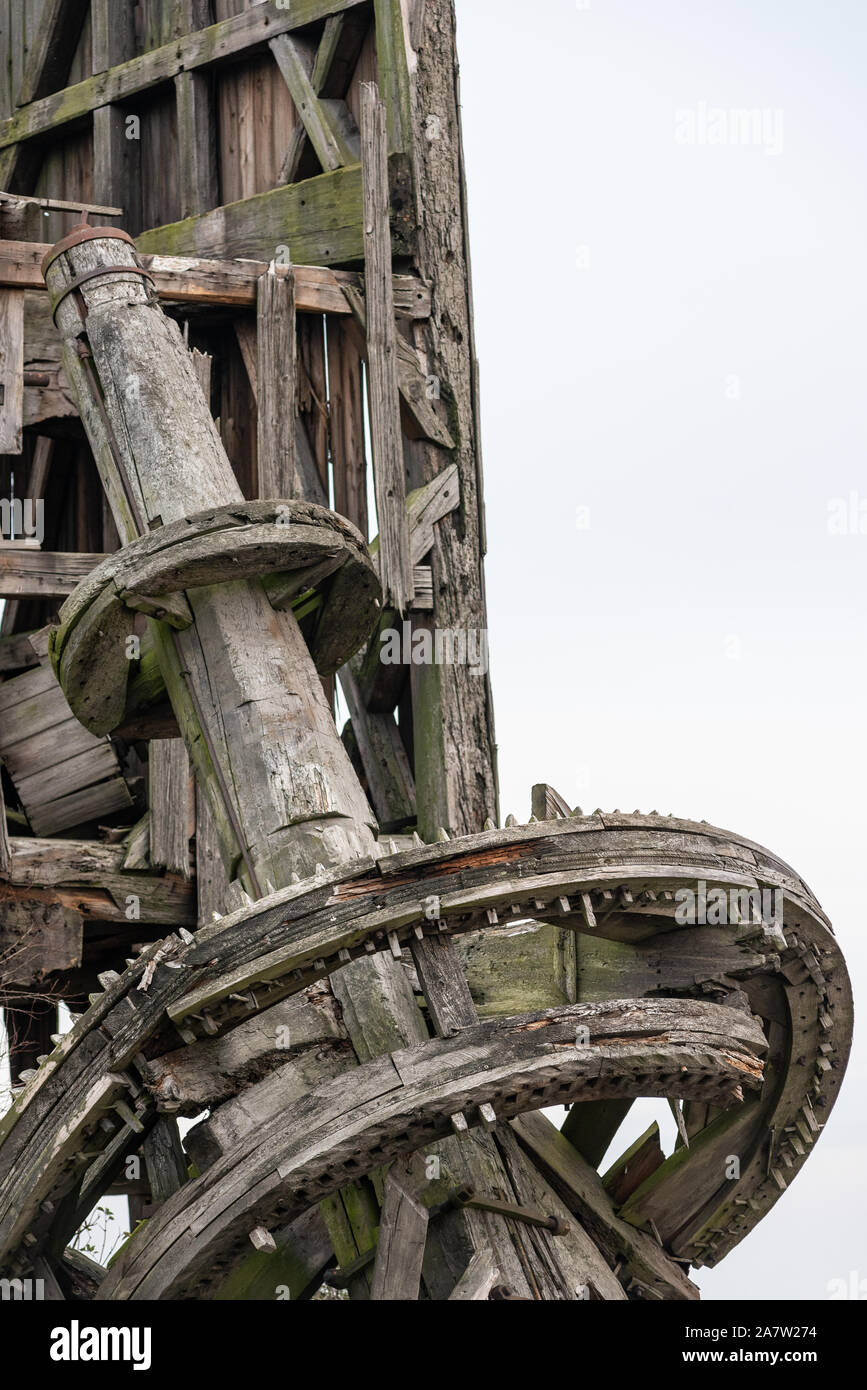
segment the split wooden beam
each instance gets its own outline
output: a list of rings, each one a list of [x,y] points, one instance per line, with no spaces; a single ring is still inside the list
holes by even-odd
[[[404,614],[411,607],[414,589],[406,508],[406,487],[401,436],[397,359],[397,335],[391,291],[392,259],[389,225],[389,195],[387,161],[386,110],[375,84],[363,83],[361,89],[365,270],[368,361],[368,390],[374,475],[380,542],[380,564],[385,604]]]
[[[194,826],[193,817],[194,794],[189,759],[182,739],[154,739],[149,744],[148,785],[150,813],[150,859],[153,866],[190,878],[190,841]]]
[[[2,890],[5,902],[58,903],[63,907],[79,910],[84,920],[125,923],[132,929],[138,924],[156,924],[163,928],[195,925],[194,889],[178,877],[125,869],[128,845],[91,841],[11,836],[9,865],[3,873]]]
[[[181,1143],[177,1122],[173,1116],[161,1115],[145,1136],[142,1147],[150,1188],[152,1206],[160,1206],[185,1184],[188,1179],[188,1162]]]

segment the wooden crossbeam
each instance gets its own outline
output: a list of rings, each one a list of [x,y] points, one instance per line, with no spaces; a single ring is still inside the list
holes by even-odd
[[[312,66],[309,83],[315,98],[319,99],[331,72],[346,26],[346,14],[338,14],[328,17]],[[303,118],[294,127],[278,178],[278,183],[283,184],[292,182],[296,176],[308,131]],[[328,103],[323,100],[319,104],[323,119],[328,120]]]
[[[182,72],[203,68],[247,52],[275,37],[353,7],[363,0],[294,0],[290,11],[262,4],[196,32],[187,35],[55,93],[29,102],[0,125],[0,150],[62,128],[82,119],[100,106],[122,101],[169,81]],[[69,5],[69,0],[51,0],[59,9]]]
[[[268,270],[268,262],[253,260],[213,260],[196,257],[142,254],[140,258],[153,277],[157,293],[167,301],[241,309],[256,307],[257,280]],[[296,309],[301,312],[335,314],[347,317],[353,312],[343,289],[359,290],[360,280],[357,274],[314,265],[291,266],[296,282]],[[45,243],[0,240],[0,288],[45,291],[40,263],[51,246]],[[395,312],[414,318],[427,318],[431,313],[430,287],[416,276],[396,274],[392,278]],[[276,275],[288,275],[289,268],[277,264]]]
[[[79,582],[84,578],[105,558],[102,554],[46,552],[24,546],[8,544],[0,546],[0,598],[23,598],[62,599],[69,595]]]

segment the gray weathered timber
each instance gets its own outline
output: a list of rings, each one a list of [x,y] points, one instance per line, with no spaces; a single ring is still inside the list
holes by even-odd
[[[385,1180],[380,1226],[371,1287],[371,1299],[375,1301],[418,1300],[429,1218],[429,1213],[420,1196],[426,1178],[423,1159],[417,1154],[409,1159],[398,1159],[389,1167]]]
[[[8,873],[11,863],[11,848],[7,825],[5,801],[1,780],[0,783],[0,875],[5,877]],[[2,769],[2,762],[0,762],[0,769]]]
[[[31,901],[36,893],[41,901],[56,901],[67,907],[77,907],[86,920],[111,921],[160,925],[161,929],[195,925],[195,911],[192,887],[178,878],[128,870],[124,867],[127,849],[123,844],[109,845],[104,842],[12,836],[10,840],[10,860],[7,872],[7,894]],[[130,895],[137,898],[139,917],[133,920],[127,916]]]
[[[453,1301],[474,1301],[487,1300],[492,1289],[502,1281],[491,1252],[482,1250],[475,1252],[448,1298]]]
[[[268,270],[268,262],[253,260],[209,260],[190,255],[170,255],[150,254],[140,256],[141,263],[153,277],[154,287],[160,298],[171,302],[243,309],[256,308],[258,279]],[[362,281],[358,273],[311,265],[276,266],[277,275],[292,273],[295,279],[296,305],[299,312],[321,313],[346,319],[353,314],[345,289],[360,291]],[[0,286],[37,292],[47,312],[46,286],[40,268],[42,261],[51,248],[51,243],[0,240]],[[396,273],[393,278],[394,309],[398,315],[410,319],[427,318],[430,313],[430,288],[416,276]],[[32,311],[32,301],[27,304],[28,313]]]
[[[343,862],[373,846],[367,805],[334,727],[306,645],[292,613],[275,614],[257,582],[238,581],[188,591],[194,625],[171,636],[161,624],[156,625],[158,660],[200,783],[209,798],[229,869],[241,859],[248,886],[262,892],[267,882],[284,885],[295,871],[310,872],[317,862]],[[104,409],[114,435],[117,458],[105,449],[106,431],[84,378],[72,379],[80,394],[83,417],[110,481],[109,492],[119,532],[126,542],[205,508],[241,500],[240,492],[176,326],[159,312],[138,276],[111,273],[111,266],[135,266],[131,248],[122,241],[94,237],[58,253],[47,272],[50,292],[57,297],[71,276],[106,266],[108,274],[91,279],[81,288],[88,305],[87,339],[104,393]],[[59,302],[58,323],[66,341],[65,362],[78,356],[74,346],[84,330],[70,297]]]
[[[126,99],[172,79],[180,72],[202,68],[265,44],[268,39],[304,26],[333,13],[351,8],[361,0],[295,0],[291,11],[258,6],[166,44],[54,94],[33,100],[0,124],[0,150],[74,122],[100,106]],[[72,8],[71,0],[50,0],[58,10]]]
[[[354,162],[350,151],[341,145],[326,118],[311,78],[315,57],[314,51],[301,40],[282,35],[269,41],[269,46],[289,90],[300,121],[309,138],[324,172],[332,171]]]
[[[150,858],[153,865],[181,875],[186,878],[190,877],[190,841],[192,830],[193,791],[189,760],[184,742],[179,739],[154,739],[149,744],[149,771],[148,784],[150,815]]]
[[[303,495],[296,474],[295,450],[296,438],[296,346],[295,285],[293,272],[278,277],[273,263],[258,282],[257,309],[257,445],[259,496],[263,498],[287,498]]]
[[[24,397],[24,291],[11,289],[0,292],[0,454],[20,454],[22,449],[22,436]]]
[[[178,143],[180,166],[178,185],[181,197],[181,211],[183,217],[200,214],[212,208],[218,201],[216,126],[211,75],[206,72],[185,70],[174,77],[178,127]]]
[[[413,598],[413,580],[406,509],[406,491],[401,442],[397,361],[397,335],[391,289],[392,273],[385,109],[374,83],[362,84],[362,155],[367,333],[368,386],[373,462],[380,544],[380,564],[385,602],[401,613],[406,612]]]

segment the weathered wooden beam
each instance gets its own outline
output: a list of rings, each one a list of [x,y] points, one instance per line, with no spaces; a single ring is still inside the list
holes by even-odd
[[[487,1300],[493,1288],[502,1281],[491,1251],[477,1250],[472,1257],[449,1297],[450,1301],[474,1301]]]
[[[654,1121],[643,1134],[639,1136],[611,1166],[602,1177],[603,1185],[616,1208],[621,1207],[632,1193],[663,1163],[665,1158],[660,1143],[658,1124]]]
[[[339,673],[340,684],[346,700],[370,798],[379,823],[384,828],[396,828],[413,822],[416,814],[415,787],[409,763],[393,713],[373,713],[366,708],[360,694],[355,676],[349,666],[344,666]]]
[[[190,878],[190,855],[189,844],[193,828],[193,788],[187,751],[182,739],[153,739],[149,747],[148,782],[150,817],[150,858],[153,865]]]
[[[532,814],[539,820],[545,820],[558,817],[571,817],[572,811],[564,799],[553,787],[546,783],[541,783],[533,785],[531,797],[531,806]]]
[[[39,658],[34,650],[30,640],[31,633],[19,633],[0,638],[0,673],[22,670],[39,664]]]
[[[325,703],[313,660],[292,613],[273,611],[259,582],[248,580],[187,590],[194,625],[177,633],[162,623],[152,625],[159,663],[201,787],[207,792],[228,861],[243,861],[244,884],[258,894],[289,883],[293,872],[313,873],[317,862],[342,862],[373,847],[370,812]],[[185,523],[192,514],[241,502],[241,493],[176,325],[151,302],[139,276],[132,287],[117,268],[119,258],[136,265],[130,245],[107,234],[61,243],[47,272],[50,291],[59,294],[68,276],[104,269],[104,275],[89,278],[80,291],[87,302],[96,291],[100,310],[85,321],[95,381],[86,376],[77,348],[84,325],[69,296],[60,301],[56,316],[64,341],[64,364],[76,394],[121,537],[128,544],[149,529],[148,522]],[[107,447],[105,420],[96,405],[95,388],[103,393],[105,418],[114,422],[115,452]],[[126,393],[121,383],[142,373],[149,383],[148,393]]]
[[[387,108],[387,135],[389,152],[410,150],[412,139],[412,109],[402,0],[374,0],[377,48],[378,84]]]
[[[278,277],[273,264],[258,282],[256,337],[257,349],[256,381],[257,425],[258,494],[262,498],[287,498],[303,495],[296,474],[296,329],[294,276],[291,272]]]
[[[369,535],[367,501],[367,467],[364,437],[363,398],[363,374],[360,355],[354,341],[341,322],[332,319],[326,324],[330,397],[331,449],[333,464],[335,510],[353,522],[365,537]]]
[[[22,439],[24,396],[24,292],[16,289],[0,290],[0,454],[20,454],[22,450]]]
[[[127,846],[93,841],[11,836],[10,841],[10,859],[2,887],[7,901],[58,902],[65,907],[79,909],[84,920],[126,922],[131,928],[138,922],[169,927],[195,925],[195,902],[193,886],[179,878],[124,870]]]
[[[0,598],[34,598],[57,599],[66,597],[105,557],[98,554],[45,552],[31,546],[7,543],[0,545]]]
[[[141,256],[142,265],[151,273],[157,294],[167,301],[243,309],[256,307],[258,281],[269,269],[269,263],[255,260],[209,260],[186,255],[152,255]],[[312,265],[275,266],[276,276],[294,275],[297,311],[346,317],[353,313],[344,290],[360,288],[360,278],[356,273]],[[0,240],[0,286],[44,292],[45,286],[40,263],[51,248],[47,243]],[[416,276],[396,273],[392,278],[395,312],[406,317],[422,319],[430,315],[430,287]]]
[[[380,542],[380,562],[384,602],[401,613],[408,610],[413,598],[413,580],[406,509],[406,494],[399,411],[396,330],[391,291],[391,243],[389,233],[389,203],[385,107],[374,83],[364,83],[361,89],[365,267],[368,357],[368,390],[374,475]]]
[[[186,217],[206,212],[218,203],[216,124],[211,75],[206,72],[185,69],[174,77],[178,127],[179,172],[178,179],[182,216]]]
[[[209,257],[273,257],[275,249],[286,245],[294,262],[327,266],[358,262],[364,258],[361,167],[357,164],[287,186],[279,187],[198,216],[144,232],[137,240],[142,252]],[[396,255],[410,255],[415,232],[408,201],[409,166],[405,156],[395,155],[388,161],[394,211],[391,218],[392,244]]]
[[[11,848],[7,824],[5,800],[2,783],[2,777],[0,777],[0,876],[7,876],[11,862]],[[0,771],[2,771],[2,762],[0,762]]]
[[[387,1172],[370,1296],[373,1301],[418,1300],[430,1212],[419,1197],[426,1179],[423,1160],[418,1154],[406,1159],[395,1160]]]
[[[172,79],[180,72],[206,67],[262,46],[270,39],[354,6],[361,0],[293,0],[291,12],[271,6],[257,6],[191,34],[186,35],[56,93],[31,101],[0,125],[0,149],[58,130],[82,118],[99,106],[127,99]],[[57,10],[73,6],[66,0],[51,0]]]

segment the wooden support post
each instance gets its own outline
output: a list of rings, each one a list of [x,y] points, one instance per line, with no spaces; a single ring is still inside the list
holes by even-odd
[[[416,1155],[409,1160],[399,1160],[392,1164],[386,1176],[379,1235],[370,1298],[377,1301],[418,1300],[429,1217],[428,1209],[421,1202],[419,1192],[425,1180],[423,1161]]]
[[[0,291],[0,454],[20,454],[22,449],[23,408],[24,402],[24,291],[7,289]]]
[[[406,489],[401,439],[395,317],[391,284],[392,273],[385,108],[374,83],[362,83],[362,155],[368,350],[368,390],[384,601],[401,613],[407,611],[413,599],[413,579],[406,508]]]
[[[259,496],[264,499],[288,498],[303,495],[296,474],[295,452],[296,436],[295,398],[296,392],[296,348],[294,278],[293,274],[277,276],[273,263],[259,280],[257,300],[257,357],[256,362],[257,442]]]
[[[339,673],[340,684],[347,704],[371,802],[381,829],[395,829],[414,822],[416,814],[415,787],[409,763],[393,713],[373,713],[365,707],[360,695],[356,678],[348,664]]]

